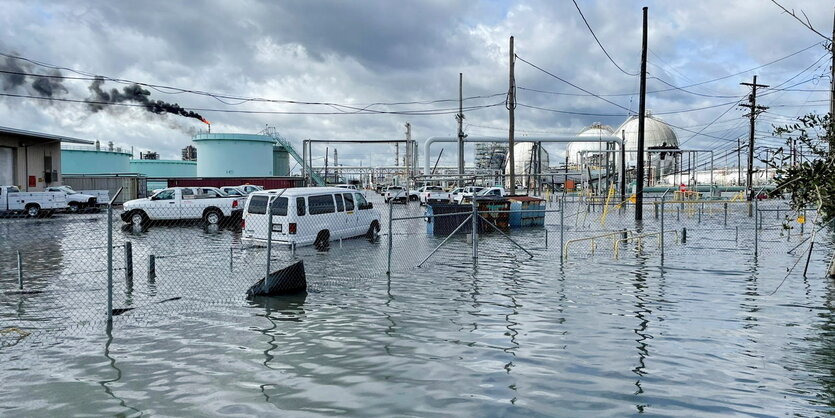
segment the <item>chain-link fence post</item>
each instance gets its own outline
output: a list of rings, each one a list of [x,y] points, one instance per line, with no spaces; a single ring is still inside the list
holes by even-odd
[[[132,244],[129,240],[124,243],[125,270],[125,279],[128,284],[133,280],[133,257]]]
[[[559,245],[560,260],[561,264],[563,262],[564,254],[563,245],[564,247],[564,222],[565,200],[565,195],[564,192],[561,200],[560,198],[560,203],[559,207],[560,211],[560,247]]]
[[[17,254],[17,259],[18,281],[18,286],[19,290],[23,290],[23,272],[22,255],[20,251],[18,249]]]
[[[473,262],[475,266],[477,264],[478,254],[478,208],[475,195],[473,195],[472,202],[472,252]]]
[[[665,196],[662,196],[660,206],[661,206],[660,223],[660,240],[661,264],[663,267],[665,255],[665,200],[666,200]],[[656,211],[658,206],[656,205]]]
[[[754,258],[756,259],[758,255],[759,226],[759,219],[760,215],[758,209],[758,200],[755,198],[753,206],[754,228]]]
[[[392,229],[393,219],[393,202],[390,200],[388,203],[389,207],[388,220],[388,237],[387,260],[387,269],[386,274],[390,274],[391,270],[392,247],[393,243],[393,233]]]
[[[108,323],[112,323],[112,313],[113,311],[112,307],[113,299],[113,218],[112,201],[108,204],[107,211],[107,290],[107,319]]]
[[[268,228],[267,234],[266,271],[265,280],[268,280],[271,272],[271,261],[272,243],[273,221],[273,206],[278,199],[276,198],[268,203],[267,211],[268,215],[268,220],[267,224]]]

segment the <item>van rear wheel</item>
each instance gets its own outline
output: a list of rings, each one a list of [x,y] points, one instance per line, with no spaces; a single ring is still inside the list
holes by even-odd
[[[330,243],[330,234],[328,230],[323,230],[318,233],[314,242],[314,247],[318,250],[323,250],[328,248]]]

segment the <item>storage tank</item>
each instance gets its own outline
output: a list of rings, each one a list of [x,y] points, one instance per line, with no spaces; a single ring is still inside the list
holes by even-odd
[[[150,191],[156,189],[167,187],[167,179],[173,178],[196,177],[197,165],[196,161],[168,160],[152,160],[141,159],[130,161],[131,171],[137,173],[145,175],[148,179],[146,188]]]
[[[595,154],[593,151],[607,150],[607,142],[599,141],[601,142],[572,142],[568,144],[567,151],[569,165],[578,166],[581,162],[581,158],[580,151],[590,151],[585,153],[587,164],[601,165],[600,163],[606,160],[605,156],[600,157],[602,153]],[[612,127],[596,122],[585,128],[577,135],[580,137],[587,137],[600,138],[604,136],[612,136],[613,132]]]
[[[660,147],[666,147],[678,150],[679,144],[677,137],[672,128],[661,120],[652,116],[650,111],[647,110],[645,120],[645,136],[644,145],[645,149]],[[637,158],[637,148],[638,126],[638,115],[633,115],[628,119],[619,127],[615,131],[616,136],[624,135],[627,166],[635,166]],[[653,173],[656,178],[666,173],[673,171],[675,164],[675,158],[668,156],[662,161],[658,153],[653,153],[651,159],[649,153],[645,153],[644,160],[648,167],[652,166]]]
[[[272,137],[264,135],[229,133],[205,133],[195,135],[193,141],[198,149],[197,177],[266,177],[273,176],[274,160],[274,152],[273,148],[275,141]]]
[[[289,154],[285,147],[279,145],[275,145],[273,149],[273,176],[288,176],[290,171],[289,160]]]
[[[549,167],[549,154],[543,147],[539,146],[534,142],[521,142],[514,145],[514,162],[515,174],[517,178],[517,182],[523,187],[527,187],[528,175],[532,175],[537,174],[537,161],[541,167],[540,172],[544,173],[548,171]],[[508,159],[505,166],[505,173],[510,173],[510,163]],[[536,160],[536,153],[535,149],[539,149],[539,161]],[[531,179],[531,183],[534,184],[535,179]],[[508,183],[505,187],[509,187]]]
[[[124,152],[117,148],[113,150],[77,147],[61,149],[61,166],[64,174],[103,174],[126,173],[131,172],[130,163],[131,154],[128,152]]]

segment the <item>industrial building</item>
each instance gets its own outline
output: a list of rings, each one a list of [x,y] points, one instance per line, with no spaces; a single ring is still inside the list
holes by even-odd
[[[501,171],[505,165],[505,161],[508,149],[508,143],[491,142],[493,143],[475,143],[475,167],[478,169],[483,169]]]
[[[62,156],[61,143],[92,145],[92,141],[7,127],[0,127],[0,185],[18,185],[22,190],[37,191],[51,185],[60,185],[62,180]]]

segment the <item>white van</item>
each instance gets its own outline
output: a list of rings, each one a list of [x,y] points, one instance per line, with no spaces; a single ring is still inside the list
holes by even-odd
[[[268,226],[267,209],[272,203],[273,211],[273,228],[272,239],[273,243],[301,246],[314,244],[318,247],[324,247],[332,240],[361,236],[375,237],[380,231],[380,214],[364,197],[360,192],[334,187],[309,187],[271,190],[254,192],[248,196],[242,217],[242,242],[250,244],[265,245],[267,241]]]

